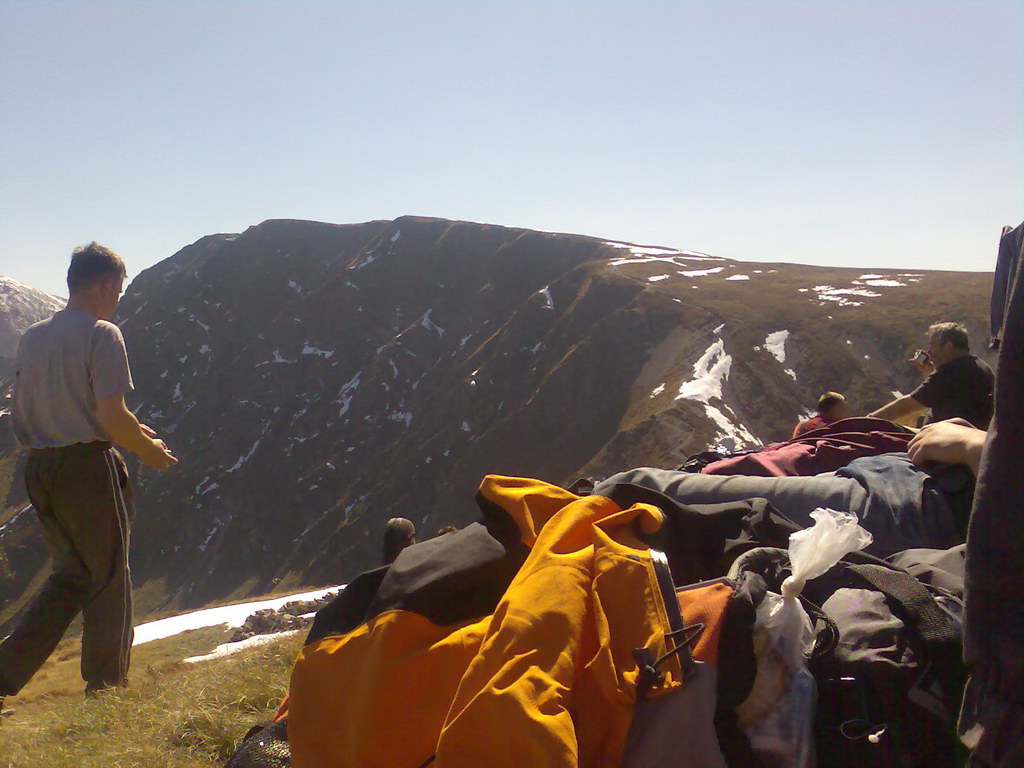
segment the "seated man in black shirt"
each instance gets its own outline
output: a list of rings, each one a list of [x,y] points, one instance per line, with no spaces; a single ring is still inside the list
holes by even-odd
[[[968,333],[960,323],[944,322],[930,326],[927,353],[922,350],[910,361],[927,377],[912,393],[896,399],[869,415],[875,417],[905,423],[926,410],[931,409],[926,424],[954,418],[964,419],[980,429],[987,429],[992,416],[992,397],[994,374],[985,362],[970,354]]]

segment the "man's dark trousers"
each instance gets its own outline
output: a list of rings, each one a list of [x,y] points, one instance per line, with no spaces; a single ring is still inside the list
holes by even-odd
[[[30,450],[25,476],[29,499],[37,514],[52,561],[53,572],[40,591],[24,609],[12,634],[0,645],[0,695],[13,694],[20,690],[46,661],[79,611],[83,613],[81,669],[87,693],[125,683],[133,635],[130,575],[128,565],[129,527],[135,515],[125,462],[110,443],[98,442],[56,448]]]

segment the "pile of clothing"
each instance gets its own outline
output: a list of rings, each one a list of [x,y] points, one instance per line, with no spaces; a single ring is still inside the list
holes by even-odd
[[[766,451],[707,463],[700,472],[640,468],[617,474],[578,494],[535,479],[487,476],[477,494],[480,522],[403,549],[392,563],[361,575],[319,612],[293,670],[289,692],[273,723],[253,731],[227,765],[231,768],[354,766],[690,766],[694,768],[806,768],[810,766],[954,766],[964,761],[954,726],[966,676],[962,662],[963,541],[973,484],[968,472],[949,467],[915,468],[902,451],[910,434],[890,424],[857,420]],[[790,538],[832,523],[842,518],[862,533],[864,548],[837,555],[826,569],[791,589],[797,558]],[[793,618],[806,623],[804,638],[778,627]],[[769,466],[761,475],[724,473]],[[798,456],[784,473],[779,456]]]

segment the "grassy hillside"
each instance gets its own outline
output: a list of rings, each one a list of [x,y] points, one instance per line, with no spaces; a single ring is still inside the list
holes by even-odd
[[[302,644],[302,632],[218,660],[182,665],[182,658],[206,653],[226,640],[227,629],[213,626],[136,647],[129,688],[85,700],[82,694],[83,683],[78,676],[80,644],[76,638],[65,639],[47,664],[19,696],[6,700],[15,713],[0,724],[0,766],[7,768],[203,768],[222,765],[252,724],[271,718],[286,691],[292,663]]]

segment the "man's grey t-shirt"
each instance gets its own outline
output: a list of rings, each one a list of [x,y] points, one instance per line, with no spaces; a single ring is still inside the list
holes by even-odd
[[[122,334],[116,325],[76,309],[65,309],[27,329],[20,340],[17,355],[13,410],[13,428],[19,443],[30,448],[47,448],[109,439],[96,417],[96,401],[125,393],[134,389]]]

